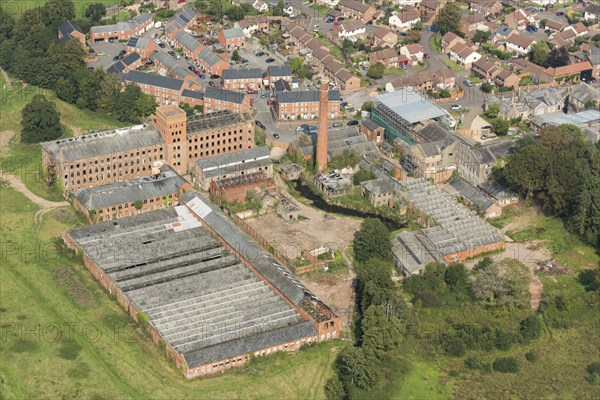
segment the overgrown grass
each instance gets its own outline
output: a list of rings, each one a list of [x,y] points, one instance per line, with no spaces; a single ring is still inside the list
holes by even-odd
[[[324,45],[328,47],[330,55],[331,55],[335,58],[342,63],[344,63],[344,59],[340,49],[333,43],[328,39],[323,37],[319,37],[316,39]]]
[[[26,11],[34,9],[43,5],[46,2],[43,0],[3,0],[1,5],[3,10],[14,16],[15,18],[19,18]],[[92,2],[74,2],[75,8],[76,19],[83,18],[87,6],[92,3],[103,3],[106,7],[119,4],[119,0],[95,0]]]
[[[433,51],[438,54],[441,54],[441,36],[438,34],[434,34],[430,39],[430,46]]]
[[[346,344],[342,341],[331,342],[291,354],[283,354],[252,361],[246,367],[208,378],[186,381],[156,345],[134,324],[112,296],[101,287],[83,265],[81,258],[64,249],[59,238],[60,232],[78,225],[79,221],[56,214],[48,213],[40,227],[33,227],[34,215],[38,208],[19,193],[3,186],[0,190],[0,210],[3,228],[0,232],[0,241],[15,251],[3,252],[4,261],[0,264],[2,303],[0,314],[2,319],[3,339],[0,343],[1,363],[2,398],[11,399],[36,398],[186,398],[192,397],[246,399],[285,398],[324,398],[323,384],[332,375],[332,365],[340,347]],[[67,293],[58,286],[52,272],[57,267],[69,267],[98,301],[93,307],[79,308]],[[32,332],[24,333],[25,327],[34,327]]]

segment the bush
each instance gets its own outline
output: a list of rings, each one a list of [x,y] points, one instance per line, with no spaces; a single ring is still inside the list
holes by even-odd
[[[459,357],[463,356],[466,352],[466,346],[463,340],[458,338],[453,338],[455,339],[451,339],[447,345],[446,350],[447,353],[452,356]]]
[[[533,363],[534,362],[536,362],[540,357],[538,353],[534,351],[530,351],[525,354],[525,356],[526,360]]]
[[[589,375],[585,379],[591,384],[596,385],[600,384],[600,362],[593,362],[589,364],[588,364],[586,369]]]
[[[542,331],[542,322],[540,318],[536,315],[532,314],[523,319],[520,324],[520,332],[524,342],[528,342],[540,338]]]
[[[464,362],[465,367],[471,370],[476,370],[480,368],[481,366],[481,362],[480,364],[479,360],[474,357],[467,357]]]
[[[504,373],[517,373],[520,368],[518,360],[514,357],[502,357],[495,360],[492,365],[494,371]]]
[[[511,348],[514,341],[514,335],[510,332],[506,332],[497,330],[496,333],[495,343],[495,347],[499,349],[500,350],[507,351]]]
[[[62,135],[63,128],[60,122],[60,115],[57,110],[55,104],[47,99],[44,95],[39,94],[34,96],[31,102],[24,107],[21,113],[22,117],[21,125],[22,127],[21,142],[30,144],[57,139]]]

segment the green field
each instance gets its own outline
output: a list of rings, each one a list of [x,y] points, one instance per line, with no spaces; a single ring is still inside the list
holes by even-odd
[[[19,18],[24,12],[43,6],[46,1],[40,0],[2,0],[1,5],[2,9],[13,15],[15,18]],[[109,6],[120,4],[118,0],[93,0],[95,1],[74,2],[75,8],[76,19],[83,18],[85,10],[89,4],[96,3],[101,3],[108,7]]]
[[[61,231],[82,223],[72,209],[65,207],[47,213],[41,225],[34,227],[34,215],[39,208],[4,184],[0,187],[2,229],[0,235],[4,256],[0,272],[2,336],[0,347],[3,361],[0,365],[0,397],[4,399],[47,398],[222,398],[238,399],[291,398],[324,398],[323,384],[331,374],[332,365],[342,341],[331,342],[291,354],[284,354],[253,361],[245,367],[206,379],[185,381],[182,376],[143,332],[133,323],[117,303],[92,277],[79,258],[63,248],[57,239]],[[74,272],[77,280],[66,285],[56,278],[54,270],[62,267]],[[92,304],[81,306],[74,303],[87,295]]]

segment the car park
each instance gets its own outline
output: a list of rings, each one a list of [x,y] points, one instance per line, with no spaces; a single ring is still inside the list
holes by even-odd
[[[359,124],[360,123],[356,120],[350,120],[352,121],[348,121],[347,124],[349,126],[355,126]]]
[[[273,135],[274,139],[279,139],[280,138],[279,134],[275,133]]]
[[[268,58],[264,61],[267,63],[271,63],[275,61],[275,59],[273,58]]]
[[[453,110],[461,110],[462,108],[462,106],[458,104],[455,104],[450,107],[452,111]]]
[[[265,125],[260,121],[259,120],[255,120],[255,124],[259,127],[264,130],[265,129],[266,129]]]

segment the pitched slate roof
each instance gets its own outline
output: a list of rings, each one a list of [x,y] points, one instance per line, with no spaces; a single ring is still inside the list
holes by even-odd
[[[82,189],[75,191],[74,195],[87,210],[95,210],[122,204],[129,203],[150,198],[162,197],[162,196],[173,193],[178,193],[180,188],[186,183],[186,180],[172,169],[172,168],[165,164],[160,169],[161,172],[157,175],[122,181],[110,184]]]
[[[204,97],[206,99],[212,99],[239,104],[243,102],[245,97],[244,93],[237,91],[226,90],[217,88],[210,87],[205,90]]]
[[[75,31],[79,32],[79,33],[83,34],[83,32],[81,28],[76,24],[75,24],[70,21],[66,21],[58,27],[58,30],[61,34],[61,43],[65,44],[72,38],[71,34]]]
[[[290,66],[288,65],[283,65],[281,66],[268,66],[267,69],[267,74],[271,77],[292,76],[292,72]]]
[[[181,44],[181,46],[191,52],[195,52],[203,45],[190,34],[182,30],[175,35],[175,40]]]
[[[198,55],[198,59],[200,59],[205,62],[211,67],[217,64],[219,61],[223,61],[223,59],[209,49],[205,48],[200,51]]]
[[[131,71],[129,72],[120,74],[121,80],[159,87],[167,89],[175,90],[180,91],[184,84],[184,81],[180,79],[165,77],[158,75],[136,71]]]
[[[222,79],[262,79],[262,70],[259,68],[251,68],[247,69],[226,69],[222,71]]]
[[[319,100],[320,92],[316,90],[312,91],[296,91],[276,92],[276,98],[278,103],[284,103],[307,102],[318,102]],[[339,101],[340,97],[340,94],[338,90],[330,90],[328,93],[328,101]]]
[[[231,28],[229,29],[225,29],[223,30],[223,34],[226,39],[232,39],[241,37],[245,37],[245,36],[242,29],[240,28]]]

